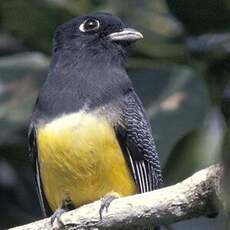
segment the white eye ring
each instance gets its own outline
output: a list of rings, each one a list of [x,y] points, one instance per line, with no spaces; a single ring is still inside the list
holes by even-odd
[[[79,30],[83,32],[88,32],[98,30],[100,26],[100,22],[98,20],[94,19],[87,19],[79,26]],[[85,28],[86,26],[89,26],[89,28]],[[93,27],[90,28],[90,26],[93,26]],[[88,22],[88,25],[87,24]],[[90,24],[91,22],[91,25]]]

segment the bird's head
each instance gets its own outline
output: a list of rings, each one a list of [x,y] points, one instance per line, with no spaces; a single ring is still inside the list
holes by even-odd
[[[58,28],[55,34],[54,43],[54,52],[58,52],[58,50],[67,50],[84,51],[84,49],[91,49],[94,53],[98,53],[101,50],[105,51],[111,48],[119,50],[123,49],[133,42],[143,37],[141,33],[131,28],[127,28],[123,22],[119,18],[108,13],[94,13],[91,14],[75,18],[68,22],[58,27]]]

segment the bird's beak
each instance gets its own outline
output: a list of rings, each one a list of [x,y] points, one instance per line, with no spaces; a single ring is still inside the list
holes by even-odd
[[[108,35],[108,38],[113,41],[126,41],[130,42],[134,41],[133,42],[142,38],[143,38],[143,35],[138,31],[134,29],[130,28],[125,28],[121,31],[112,33]]]

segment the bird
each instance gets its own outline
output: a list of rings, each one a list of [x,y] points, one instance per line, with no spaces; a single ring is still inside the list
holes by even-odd
[[[54,34],[52,57],[47,77],[38,95],[32,114],[29,129],[29,151],[32,158],[37,190],[42,212],[46,216],[51,216],[61,210],[70,210],[99,199],[106,197],[111,201],[114,193],[121,197],[150,191],[160,188],[163,184],[159,158],[149,121],[145,113],[143,105],[136,92],[126,70],[127,50],[130,45],[144,36],[140,32],[129,27],[118,17],[106,12],[96,12],[74,18],[58,27]]]

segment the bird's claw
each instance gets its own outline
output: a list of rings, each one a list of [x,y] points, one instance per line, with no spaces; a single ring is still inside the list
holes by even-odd
[[[64,212],[65,213],[68,210],[61,208],[59,209],[58,209],[52,214],[51,219],[51,225],[53,230],[59,230],[64,228],[64,224],[61,220],[60,218]]]
[[[119,198],[119,195],[116,193],[110,193],[106,195],[101,199],[101,205],[99,211],[100,220],[102,220],[102,216],[103,212],[108,212],[108,209],[110,205],[113,200]]]

